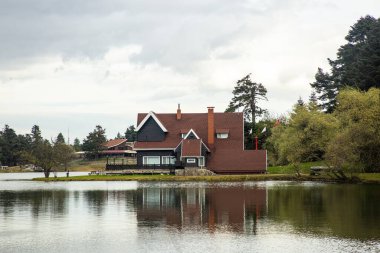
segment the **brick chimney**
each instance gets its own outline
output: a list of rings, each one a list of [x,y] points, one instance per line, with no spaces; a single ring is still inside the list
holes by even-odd
[[[177,120],[181,120],[181,115],[182,117],[181,113],[180,104],[178,104],[177,112],[176,117]]]
[[[207,107],[208,109],[208,143],[209,145],[213,145],[215,140],[215,132],[214,115],[214,107]]]

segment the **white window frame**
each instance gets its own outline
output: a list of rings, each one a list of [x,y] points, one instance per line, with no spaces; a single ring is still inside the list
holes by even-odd
[[[196,163],[196,158],[186,158],[186,163]]]
[[[204,167],[205,165],[205,157],[204,156],[200,156],[198,159],[198,166],[200,167]],[[201,162],[202,160],[202,164]]]
[[[161,162],[160,156],[143,156],[143,165],[160,165],[160,160]],[[154,163],[154,164],[147,163],[147,162],[149,158],[151,158],[158,159],[159,163],[158,164]]]
[[[176,157],[174,156],[162,156],[161,159],[161,164],[164,165],[174,165],[176,161]],[[166,163],[166,160],[165,162],[163,161],[167,159],[169,159],[169,163]]]
[[[229,135],[228,133],[217,133],[217,138],[220,139],[227,139]]]
[[[181,138],[184,139],[186,135],[186,133],[181,133]]]

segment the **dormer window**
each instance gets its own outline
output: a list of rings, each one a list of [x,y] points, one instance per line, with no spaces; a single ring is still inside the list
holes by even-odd
[[[217,138],[220,139],[227,139],[228,137],[228,133],[217,133]]]
[[[180,131],[180,135],[183,140],[187,134],[190,130],[191,129],[181,129]]]
[[[216,129],[216,135],[217,139],[227,139],[229,136],[229,129]]]

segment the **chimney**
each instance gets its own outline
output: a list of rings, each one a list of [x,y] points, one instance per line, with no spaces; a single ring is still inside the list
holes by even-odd
[[[181,113],[180,104],[178,104],[178,107],[176,117],[177,120],[181,120],[181,115],[182,117]]]
[[[215,137],[214,114],[214,107],[207,107],[208,109],[208,144],[213,146]]]

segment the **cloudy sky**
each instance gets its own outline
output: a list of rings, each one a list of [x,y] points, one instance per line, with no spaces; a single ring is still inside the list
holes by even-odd
[[[206,112],[206,107],[212,105],[223,112],[232,96],[231,92],[237,80],[251,72],[255,81],[263,83],[268,89],[268,102],[261,104],[275,116],[288,112],[299,96],[307,99],[311,91],[309,84],[313,79],[318,66],[327,68],[327,57],[334,58],[338,47],[345,43],[344,38],[350,27],[359,18],[368,14],[380,17],[380,0],[233,0],[193,0],[189,1],[155,0],[0,0],[0,127],[7,123],[19,133],[28,133],[34,124],[39,125],[45,138],[50,138],[61,132],[66,136],[69,128],[71,140],[78,136],[82,140],[98,123],[107,129],[107,138],[113,138],[119,132],[123,133],[128,126],[135,124],[137,112],[175,112],[177,103],[181,103],[182,112]]]

